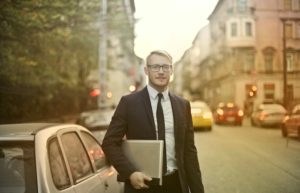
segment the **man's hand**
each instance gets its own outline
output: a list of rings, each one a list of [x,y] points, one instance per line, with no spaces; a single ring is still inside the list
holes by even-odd
[[[135,189],[142,189],[149,188],[149,186],[145,184],[145,181],[151,181],[152,179],[152,178],[148,176],[141,172],[135,172],[131,174],[129,178],[132,185]]]

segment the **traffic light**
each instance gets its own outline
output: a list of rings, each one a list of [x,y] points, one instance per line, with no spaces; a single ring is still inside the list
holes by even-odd
[[[252,85],[248,87],[247,92],[247,96],[248,98],[252,98],[256,97],[257,92],[257,88],[256,85]]]
[[[100,89],[96,88],[92,90],[91,90],[89,94],[91,97],[95,97],[100,95],[101,93]]]
[[[256,97],[257,89],[258,88],[254,85],[251,87],[252,97]]]

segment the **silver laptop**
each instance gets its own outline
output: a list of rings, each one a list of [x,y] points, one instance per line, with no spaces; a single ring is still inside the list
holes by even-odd
[[[163,156],[163,144],[164,146],[163,140],[124,140],[122,147],[127,158],[142,172],[151,177],[152,177],[152,181],[151,181],[147,184],[151,185],[162,185],[162,178]]]

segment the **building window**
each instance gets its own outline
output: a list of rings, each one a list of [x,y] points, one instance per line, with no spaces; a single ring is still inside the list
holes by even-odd
[[[272,83],[266,83],[268,84],[264,84],[264,98],[267,99],[273,99],[274,101],[275,97],[275,85]]]
[[[292,53],[287,53],[286,57],[287,67],[287,71],[289,72],[293,71],[293,57]]]
[[[246,36],[251,37],[252,35],[252,23],[250,22],[246,22],[245,28]]]
[[[299,38],[300,38],[300,23],[299,21],[296,25],[296,37]],[[299,1],[299,3],[300,3],[300,2]]]
[[[291,32],[293,32],[292,28],[292,24],[290,23],[285,23],[285,38],[292,38],[293,37],[293,33]]]
[[[274,54],[275,50],[274,49],[269,47],[270,48],[266,48],[263,53],[264,53],[265,69],[266,73],[272,73],[273,71],[273,66]]]
[[[237,0],[237,9],[239,13],[243,13],[247,11],[247,0]]]
[[[268,53],[266,54],[265,55],[265,64],[266,72],[271,73],[273,70],[273,53]]]
[[[292,10],[292,0],[283,0],[284,2],[284,10]]]
[[[300,50],[296,52],[295,56],[296,58],[295,59],[296,61],[295,66],[295,70],[299,71],[300,69]]]
[[[246,72],[250,72],[254,70],[254,58],[255,60],[254,50],[250,49],[246,51],[245,50],[244,61],[244,69]]]
[[[237,23],[231,23],[231,37],[236,37],[237,35]]]
[[[286,98],[287,96],[287,101],[293,101],[294,99],[294,89],[292,84],[288,84],[290,85],[287,85],[287,91],[286,96],[287,94]]]

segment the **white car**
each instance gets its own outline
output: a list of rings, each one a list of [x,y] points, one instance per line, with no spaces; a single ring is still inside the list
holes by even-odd
[[[33,123],[31,124],[18,124],[0,125],[0,192],[11,193],[57,193],[61,192],[66,193],[119,193],[123,192],[123,183],[117,182],[117,171],[108,163],[100,145],[91,133],[85,128],[81,126],[73,124],[55,124]]]
[[[261,126],[259,127],[266,126],[280,126],[287,112],[285,108],[282,105],[278,104],[260,104],[253,112],[251,116],[251,124],[254,126]]]

